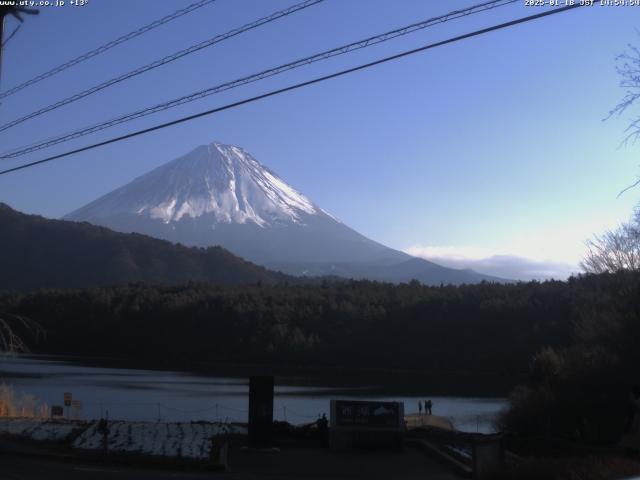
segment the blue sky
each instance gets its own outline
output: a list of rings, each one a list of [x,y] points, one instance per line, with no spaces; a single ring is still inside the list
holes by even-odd
[[[627,219],[638,200],[637,188],[617,199],[617,193],[638,176],[638,147],[618,148],[631,113],[601,121],[622,96],[614,60],[631,43],[639,44],[640,7],[583,8],[439,48],[344,77],[52,163],[0,177],[0,200],[22,211],[57,218],[201,144],[218,141],[240,145],[315,202],[361,233],[387,245],[443,263],[521,279],[565,276],[577,268],[587,238]],[[349,42],[477,3],[468,1],[404,0],[328,0],[318,5],[205,50],[1,133],[0,150],[24,145]],[[6,99],[0,105],[0,122],[5,122],[156,59],[295,3],[277,0],[220,0]],[[3,51],[2,91],[191,2],[172,0],[157,1],[91,0],[85,7],[42,7],[40,16],[29,18]],[[5,163],[11,166],[256,94],[541,10],[524,6],[523,2],[433,27],[408,36],[237,89]],[[16,23],[9,18],[5,30],[10,32]]]

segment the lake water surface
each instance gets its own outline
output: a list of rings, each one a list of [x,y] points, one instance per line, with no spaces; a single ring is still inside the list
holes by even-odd
[[[182,372],[85,366],[68,360],[48,357],[18,355],[0,357],[0,382],[13,386],[15,393],[33,395],[41,402],[51,405],[62,405],[64,392],[71,392],[74,399],[82,401],[82,418],[92,419],[108,414],[110,419],[182,421],[197,420],[246,422],[248,414],[248,378],[212,376]],[[326,386],[326,381],[316,388],[308,378],[303,387],[293,378],[277,377],[274,404],[274,418],[297,424],[312,422],[322,413],[329,414],[330,399],[349,399],[399,401],[404,402],[406,413],[418,412],[418,401],[430,398],[433,403],[433,414],[449,418],[458,430],[475,432],[492,432],[495,415],[507,405],[504,398],[488,398],[433,396],[414,396],[386,391],[381,395],[378,389],[363,387],[353,388]]]

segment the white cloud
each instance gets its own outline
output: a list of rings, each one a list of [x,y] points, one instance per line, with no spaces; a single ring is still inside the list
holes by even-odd
[[[463,269],[467,268],[491,275],[519,280],[567,279],[571,274],[581,273],[579,263],[587,254],[586,240],[609,229],[615,229],[626,219],[616,212],[603,212],[592,212],[587,218],[570,218],[563,220],[548,221],[543,225],[530,226],[525,231],[514,225],[501,231],[496,227],[486,226],[482,243],[462,245],[414,245],[404,249],[406,253],[429,260],[447,267]],[[493,239],[485,233],[494,232]]]
[[[539,256],[539,249],[534,250],[533,255],[525,256],[518,253],[503,251],[499,253],[482,247],[468,246],[428,246],[414,245],[404,250],[408,254],[426,259],[447,267],[462,269],[471,269],[486,274],[506,278],[525,281],[535,279],[541,280],[554,278],[559,279],[566,279],[572,274],[580,272],[577,262],[569,262],[556,259],[543,258]]]

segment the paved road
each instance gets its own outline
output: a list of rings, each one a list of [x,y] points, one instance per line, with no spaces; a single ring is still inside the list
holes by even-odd
[[[0,479],[5,480],[132,480],[162,480],[191,479],[195,480],[207,478],[211,478],[215,473],[209,472],[205,473],[193,472],[170,472],[154,469],[126,468],[118,466],[112,466],[97,464],[70,463],[66,461],[49,460],[20,456],[0,455]]]
[[[408,449],[401,453],[380,453],[334,454],[326,450],[316,449],[292,449],[273,454],[236,452],[232,453],[230,472],[187,472],[134,468],[96,464],[71,463],[67,461],[50,460],[6,454],[0,455],[0,479],[5,480],[172,480],[178,479],[195,480],[210,478],[225,480],[294,479],[335,480],[343,479],[454,480],[458,478],[447,469],[415,450]]]
[[[276,454],[231,451],[229,462],[233,470],[231,474],[242,480],[256,479],[283,479],[344,480],[348,479],[365,480],[377,479],[394,480],[454,480],[459,478],[448,469],[414,448],[407,448],[401,452],[369,452],[333,453],[326,449],[296,449],[284,449]]]

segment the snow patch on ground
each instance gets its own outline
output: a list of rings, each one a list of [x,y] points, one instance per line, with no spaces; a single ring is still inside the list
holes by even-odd
[[[158,422],[133,422],[115,421],[109,423],[109,431],[107,439],[109,452],[123,452],[157,456],[176,457],[195,459],[206,459],[210,457],[213,445],[213,437],[226,433],[247,435],[247,429],[240,426],[218,423],[180,423]],[[73,443],[73,448],[88,450],[103,449],[103,434],[98,431],[97,423],[93,423]]]
[[[12,435],[39,441],[63,441],[69,438],[73,431],[84,428],[86,424],[82,422],[56,421],[51,420],[27,418],[0,418],[0,434]]]

